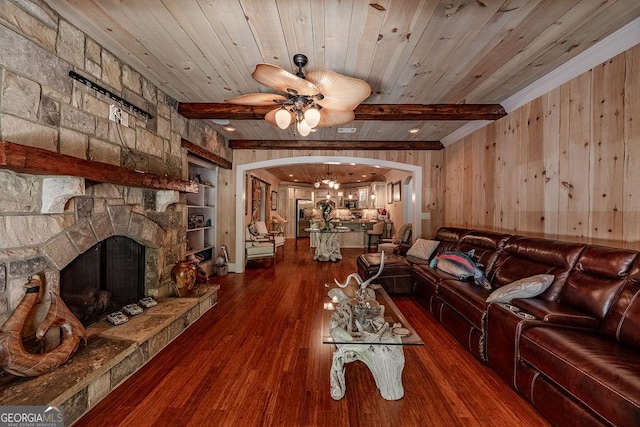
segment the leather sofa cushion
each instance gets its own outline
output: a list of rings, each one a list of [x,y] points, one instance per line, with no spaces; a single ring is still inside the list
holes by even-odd
[[[548,300],[556,300],[559,296],[562,288],[571,269],[577,261],[585,246],[582,244],[519,236],[514,236],[507,241],[503,250],[498,256],[492,274],[487,277],[494,287],[500,287],[522,278],[540,274],[553,274],[555,278],[551,286],[539,297]]]
[[[536,369],[552,381],[561,386],[614,425],[630,425],[640,420],[640,353],[601,336],[577,330],[543,327],[534,327],[524,331],[520,338],[519,350],[521,359]]]
[[[634,264],[637,257],[636,251],[601,246],[587,246],[580,256],[574,268],[569,275],[560,297],[560,302],[565,305],[598,318],[603,319],[609,312],[612,305],[624,286],[625,280]]]
[[[443,227],[438,229],[433,239],[441,242],[436,249],[436,253],[440,253],[454,250],[463,236],[471,230],[468,229],[452,227]]]
[[[640,261],[635,268],[635,272],[630,275],[609,313],[601,323],[600,327],[600,331],[640,351]]]
[[[461,252],[468,252],[474,249],[474,261],[483,265],[482,269],[487,275],[490,272],[496,259],[498,251],[503,248],[510,236],[509,234],[496,233],[488,231],[476,230],[472,230],[463,236],[455,250]]]
[[[472,281],[446,280],[438,286],[438,298],[467,320],[471,324],[478,329],[484,330],[483,325],[487,310],[487,306],[486,299],[491,291],[474,284]]]
[[[432,268],[427,264],[412,264],[412,273],[414,280],[423,283],[427,283],[436,289],[442,281],[447,280],[451,280],[455,279],[455,277],[436,268]]]
[[[367,253],[359,256],[357,262],[360,265],[364,268],[368,270],[372,268],[378,269],[381,261],[381,253]],[[385,254],[385,267],[396,264],[400,264],[408,267],[409,265],[404,257],[399,255],[393,254]]]
[[[538,319],[551,324],[559,324],[594,329],[598,327],[599,322],[596,318],[577,311],[569,307],[567,307],[557,302],[543,300],[536,298],[528,299],[515,299],[511,301],[511,305],[518,307],[523,312],[533,315]]]

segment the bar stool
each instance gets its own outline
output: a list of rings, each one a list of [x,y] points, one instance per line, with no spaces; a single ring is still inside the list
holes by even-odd
[[[367,246],[368,251],[370,250],[371,246],[371,241],[374,236],[375,238],[375,244],[377,248],[378,242],[384,232],[384,230],[386,223],[384,222],[379,222],[375,224],[374,224],[372,228],[372,229],[367,231],[368,239],[368,248]]]

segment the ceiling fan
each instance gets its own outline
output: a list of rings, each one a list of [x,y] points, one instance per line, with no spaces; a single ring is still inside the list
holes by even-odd
[[[308,58],[302,54],[295,54],[292,61],[299,68],[295,75],[277,66],[263,63],[257,65],[251,76],[258,82],[277,91],[286,93],[286,95],[267,93],[256,93],[244,95],[225,100],[226,103],[255,106],[268,106],[276,104],[280,106],[264,115],[266,121],[284,130],[294,121],[300,136],[307,136],[313,128],[335,126],[351,122],[355,119],[354,109],[371,94],[371,88],[365,81],[328,70],[311,71],[305,76],[302,69],[308,62]]]

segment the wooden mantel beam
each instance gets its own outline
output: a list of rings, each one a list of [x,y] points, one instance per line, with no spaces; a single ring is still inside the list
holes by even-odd
[[[503,117],[507,114],[503,107],[497,104],[367,104],[361,104],[355,110],[355,120],[401,121],[448,120],[466,121],[473,120],[496,120]],[[220,103],[179,103],[178,112],[188,119],[218,119],[241,120],[262,120],[267,112],[272,110],[278,106],[248,106]]]
[[[229,140],[229,147],[235,149],[255,149],[259,150],[268,149],[310,149],[321,150],[325,149],[332,150],[442,150],[444,147],[440,141],[394,141],[390,142],[386,141],[339,141],[335,140],[325,141],[303,140]]]
[[[0,140],[0,169],[8,169],[18,172],[39,175],[57,175],[81,177],[92,181],[161,190],[171,190],[192,193],[198,193],[198,184],[180,180],[174,180],[161,176],[132,170],[122,167],[106,163],[86,160],[34,147],[27,146]]]

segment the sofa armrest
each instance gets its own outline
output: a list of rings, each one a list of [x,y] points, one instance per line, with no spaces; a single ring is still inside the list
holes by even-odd
[[[406,255],[407,251],[411,248],[411,245],[401,243],[397,245],[395,250],[393,252],[399,255]]]
[[[599,323],[596,318],[555,302],[548,301],[535,298],[529,299],[514,299],[511,304],[541,320],[543,322],[550,324],[554,324],[570,326],[591,329],[597,328]]]

